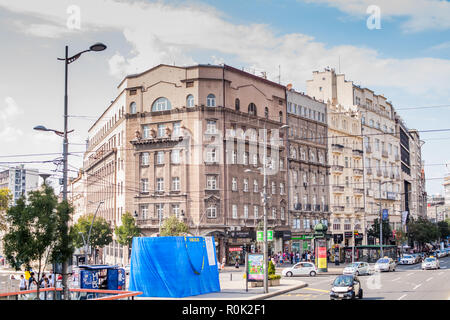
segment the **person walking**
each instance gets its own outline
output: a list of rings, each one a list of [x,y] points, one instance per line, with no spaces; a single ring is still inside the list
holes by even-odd
[[[20,291],[28,290],[27,289],[27,281],[24,276],[25,275],[21,275],[20,278],[20,282],[19,287]]]

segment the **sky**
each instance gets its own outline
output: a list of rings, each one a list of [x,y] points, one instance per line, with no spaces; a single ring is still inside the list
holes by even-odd
[[[277,1],[261,0],[194,1],[96,0],[42,0],[38,1],[0,0],[0,168],[21,163],[50,174],[58,191],[57,178],[62,177],[61,168],[53,162],[62,156],[62,138],[50,132],[39,132],[32,129],[39,124],[55,130],[63,130],[64,82],[64,63],[56,58],[63,57],[66,44],[71,55],[87,49],[96,42],[104,42],[108,47],[106,51],[85,53],[69,67],[69,128],[75,131],[69,135],[69,176],[75,176],[81,165],[89,128],[117,95],[117,86],[125,75],[143,71],[161,63],[182,65],[223,63],[258,74],[265,70],[269,79],[284,84],[292,83],[296,91],[306,91],[306,80],[311,79],[313,71],[331,67],[346,75],[346,79],[383,95],[391,101],[409,128],[419,130],[424,143],[422,152],[427,180],[426,187],[429,194],[443,193],[442,179],[450,170],[445,164],[450,162],[450,131],[424,132],[435,129],[450,129],[450,2],[439,0],[294,0]]]

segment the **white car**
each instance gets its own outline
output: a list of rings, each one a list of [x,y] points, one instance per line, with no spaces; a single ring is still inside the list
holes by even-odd
[[[413,255],[403,255],[403,256],[400,260],[400,264],[415,264],[417,260]]]
[[[441,258],[446,256],[446,252],[444,251],[438,250],[435,252],[438,258]]]
[[[421,265],[422,270],[431,269],[440,269],[440,267],[439,260],[434,257],[427,257],[422,263],[422,267]]]
[[[391,270],[394,271],[395,271],[396,264],[394,260],[393,259],[388,257],[383,257],[385,258],[381,258],[376,262],[375,267],[375,271],[386,271],[390,272]]]
[[[358,276],[361,275],[366,274],[366,275],[370,274],[370,267],[368,263],[364,262],[355,262],[345,267],[343,271],[343,274],[350,274]]]
[[[307,262],[299,262],[293,266],[282,270],[282,275],[288,277],[303,275],[316,276],[317,274],[317,269],[313,263]]]

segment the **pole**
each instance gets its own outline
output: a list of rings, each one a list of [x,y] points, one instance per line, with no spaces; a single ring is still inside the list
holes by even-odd
[[[267,192],[266,188],[267,188],[266,164],[267,142],[266,123],[264,123],[264,157],[263,166],[264,184],[263,188],[264,220],[264,230],[263,232],[264,236],[263,241],[264,247],[264,293],[268,293],[268,254],[267,231]]]
[[[68,46],[65,46],[65,85],[64,108],[64,129],[63,152],[63,201],[67,201],[67,187],[68,183],[67,179],[68,171],[68,140],[67,136],[68,116],[68,63]],[[67,283],[68,277],[67,273],[68,269],[68,262],[63,260],[62,265],[62,285],[64,300],[70,300],[69,293]]]
[[[380,254],[381,252],[380,258],[382,258],[384,256],[383,251],[383,244],[382,227],[382,211],[381,194],[381,181],[379,181],[379,196],[380,214]]]
[[[91,232],[95,218],[100,206],[103,202],[102,200],[101,202],[99,202],[98,206],[95,212],[92,220],[91,223],[89,230],[87,239],[86,244],[85,261],[86,265],[88,263],[87,256],[87,251],[89,243]]]

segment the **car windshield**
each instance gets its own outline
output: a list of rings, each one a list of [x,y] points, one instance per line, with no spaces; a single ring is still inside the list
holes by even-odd
[[[346,266],[349,268],[357,268],[359,265],[359,263],[353,263]]]
[[[390,261],[387,259],[380,259],[376,262],[379,263],[387,263]]]
[[[428,262],[433,262],[436,260],[433,258],[426,258],[425,261]]]
[[[333,285],[338,287],[347,286],[351,286],[353,281],[353,277],[349,276],[340,276],[336,278],[333,284]]]

